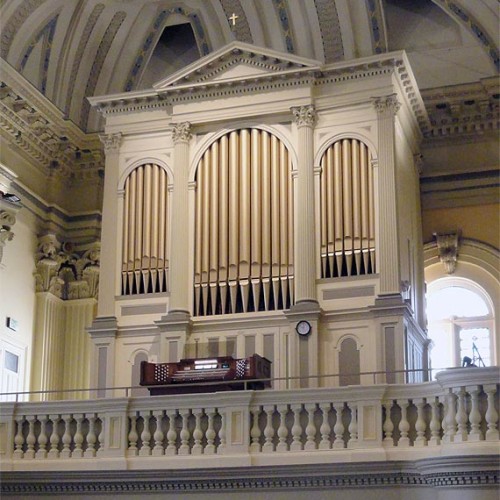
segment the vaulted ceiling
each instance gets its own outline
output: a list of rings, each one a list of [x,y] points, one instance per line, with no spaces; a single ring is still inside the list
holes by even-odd
[[[66,117],[84,131],[92,132],[102,128],[102,121],[87,101],[86,97],[146,88],[188,63],[236,40],[329,63],[353,59],[393,50],[407,50],[419,86],[432,102],[431,107],[441,104],[435,90],[466,83],[471,84],[497,75],[499,64],[498,2],[494,0],[342,0],[16,0],[2,0],[0,7],[0,56],[58,107]],[[491,98],[498,92],[486,90],[486,99]]]

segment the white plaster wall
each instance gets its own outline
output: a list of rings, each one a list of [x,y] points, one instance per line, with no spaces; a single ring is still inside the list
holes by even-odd
[[[5,244],[2,262],[0,266],[0,343],[7,347],[12,346],[24,354],[24,359],[19,368],[19,391],[28,390],[30,377],[30,365],[29,361],[31,357],[33,338],[35,297],[35,281],[33,275],[35,268],[34,258],[36,246],[36,238],[35,221],[28,211],[24,208],[17,214],[17,222],[13,227],[14,239]],[[18,321],[18,330],[14,331],[6,327],[7,316]]]

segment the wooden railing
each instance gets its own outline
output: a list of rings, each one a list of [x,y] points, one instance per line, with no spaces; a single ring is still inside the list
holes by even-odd
[[[143,457],[149,457],[149,467],[199,467],[280,464],[296,460],[301,463],[377,460],[401,460],[459,453],[473,455],[498,453],[498,387],[500,368],[454,369],[439,373],[436,381],[421,384],[356,386],[278,391],[241,391],[206,394],[27,403],[5,402],[0,408],[0,456],[2,470],[33,470],[48,467],[42,464],[55,461],[62,470],[76,470],[82,467],[103,469],[144,468]],[[216,463],[210,460],[215,455],[219,456]]]

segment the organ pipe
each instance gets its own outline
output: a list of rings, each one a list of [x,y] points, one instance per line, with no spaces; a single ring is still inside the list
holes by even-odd
[[[226,134],[210,146],[210,157],[205,153],[198,164],[197,171],[195,253],[194,310],[196,315],[204,315],[277,309],[291,306],[293,271],[293,218],[292,214],[293,202],[291,180],[291,164],[286,147],[273,135],[257,129],[243,129]],[[206,287],[210,290],[209,294],[202,292]],[[212,269],[216,262],[219,268]],[[208,252],[207,259],[203,257]]]
[[[373,179],[373,172],[370,164],[369,151],[365,144],[355,139],[345,139],[336,142],[326,150],[321,160],[321,206],[320,210],[321,272],[321,277],[337,277],[375,273],[375,251]]]
[[[157,165],[147,164],[138,167],[131,172],[125,182],[124,187],[122,260],[122,295],[162,292],[166,291],[166,285],[168,265],[167,251],[168,245],[168,233],[167,229],[168,209],[167,177],[165,171]]]

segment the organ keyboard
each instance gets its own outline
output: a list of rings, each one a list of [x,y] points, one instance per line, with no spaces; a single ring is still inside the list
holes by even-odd
[[[150,363],[145,361],[141,362],[141,370],[140,385],[148,387],[151,395],[170,394],[179,394],[203,392],[212,392],[224,390],[242,390],[245,386],[245,381],[248,388],[253,389],[262,389],[271,385],[269,380],[257,380],[261,379],[269,379],[271,375],[271,362],[263,357],[256,354],[247,358],[235,359],[231,356],[196,359],[183,359],[179,362],[167,363]],[[219,382],[209,385],[196,385],[204,382]]]

